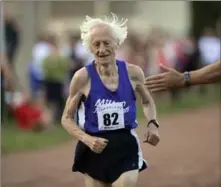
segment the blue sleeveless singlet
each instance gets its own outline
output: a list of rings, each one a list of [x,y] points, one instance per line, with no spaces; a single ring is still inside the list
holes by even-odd
[[[113,130],[124,129],[133,129],[137,127],[136,114],[136,97],[131,84],[127,70],[125,62],[117,60],[118,71],[119,75],[119,82],[118,87],[116,91],[112,91],[107,88],[103,83],[98,74],[96,70],[94,61],[91,63],[85,66],[89,74],[91,82],[91,87],[88,96],[85,100],[82,100],[77,111],[77,122],[80,128],[89,133],[94,133],[105,132]]]

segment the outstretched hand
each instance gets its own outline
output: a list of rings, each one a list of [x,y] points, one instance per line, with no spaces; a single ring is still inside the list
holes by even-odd
[[[160,64],[160,69],[164,72],[157,75],[150,76],[145,79],[145,84],[146,88],[150,90],[152,92],[157,92],[167,90],[171,88],[179,88],[184,87],[184,81],[183,74],[179,72],[172,68],[170,68],[162,64]]]

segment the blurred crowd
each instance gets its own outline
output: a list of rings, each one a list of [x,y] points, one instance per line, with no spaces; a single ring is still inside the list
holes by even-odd
[[[54,127],[60,122],[61,117],[64,107],[70,82],[75,72],[85,65],[93,60],[92,54],[84,49],[80,39],[80,33],[77,33],[69,31],[66,35],[65,42],[61,42],[60,38],[53,33],[45,32],[38,35],[35,43],[32,48],[31,58],[28,64],[27,73],[27,78],[29,82],[30,91],[24,99],[24,94],[17,94],[10,102],[6,102],[10,107],[13,114],[21,128],[44,129]],[[127,39],[122,45],[117,52],[117,58],[128,62],[140,66],[146,76],[156,74],[160,72],[159,65],[161,63],[174,68],[181,72],[194,70],[212,63],[220,59],[220,38],[216,32],[211,28],[205,28],[198,39],[190,36],[182,37],[161,28],[153,28],[147,32],[146,35],[137,34],[130,31]],[[14,57],[19,46],[20,31],[14,21],[6,19],[5,26],[5,35],[7,60],[13,73],[13,65],[15,61]],[[178,94],[178,90],[172,90],[171,93],[172,100],[176,99]]]

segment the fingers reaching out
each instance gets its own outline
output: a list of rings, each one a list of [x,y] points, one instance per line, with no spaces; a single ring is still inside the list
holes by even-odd
[[[162,64],[160,64],[160,69],[164,72],[168,72],[172,69]]]

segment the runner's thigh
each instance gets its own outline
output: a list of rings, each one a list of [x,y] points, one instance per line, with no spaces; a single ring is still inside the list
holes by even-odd
[[[86,187],[111,187],[111,184],[104,183],[100,181],[94,179],[87,175],[85,175],[85,181]]]
[[[113,185],[113,187],[136,187],[138,176],[139,171],[137,170],[133,170],[123,173]]]

